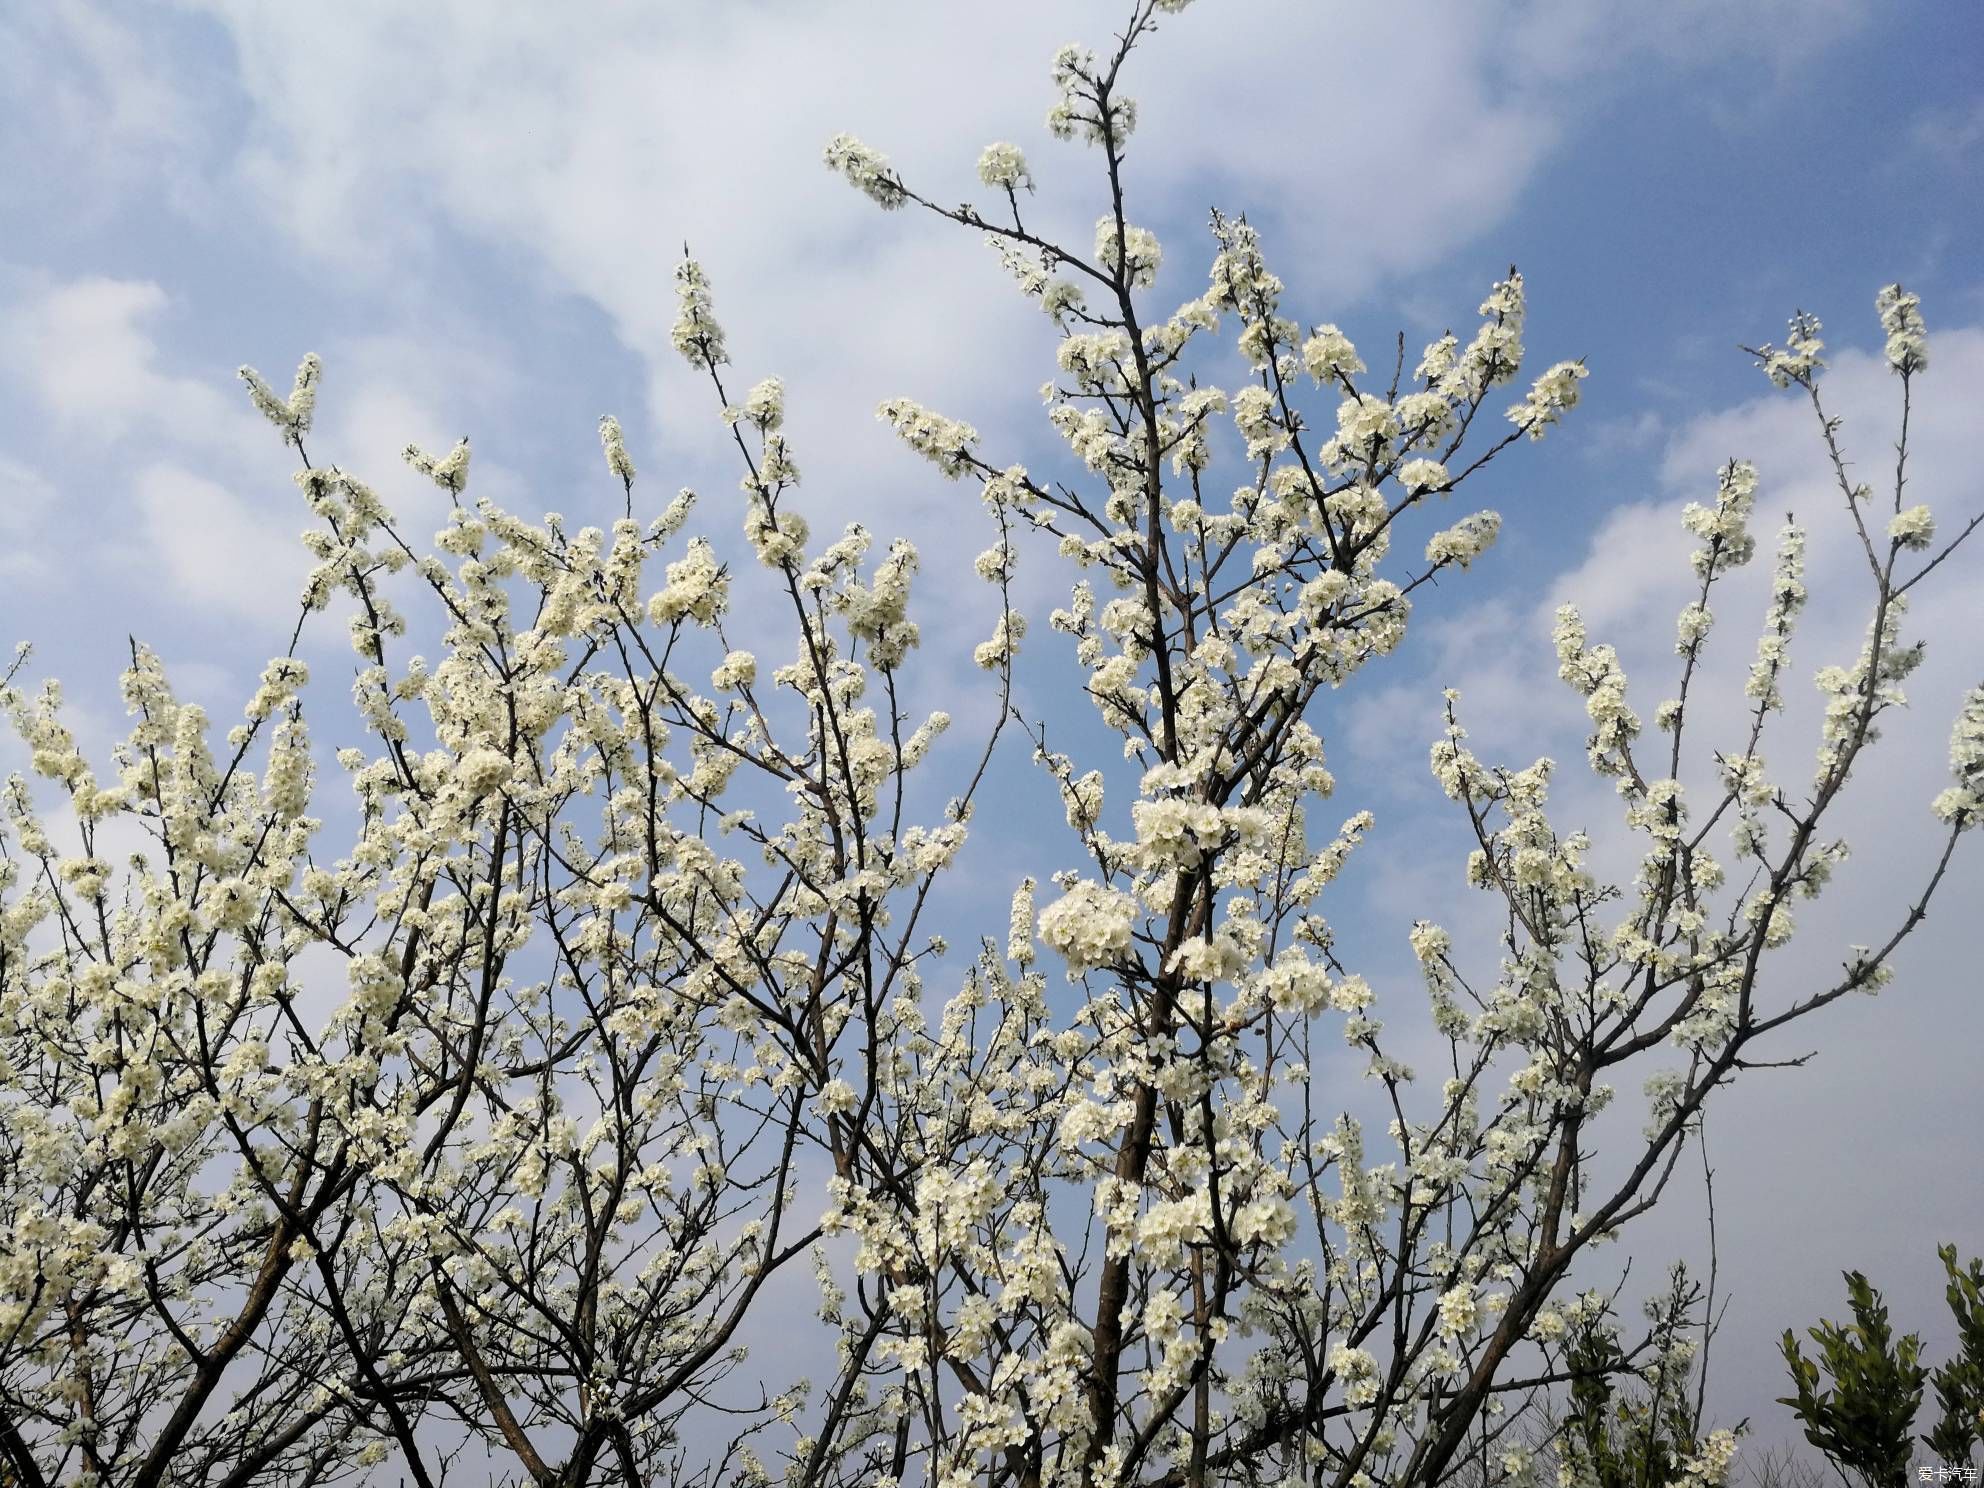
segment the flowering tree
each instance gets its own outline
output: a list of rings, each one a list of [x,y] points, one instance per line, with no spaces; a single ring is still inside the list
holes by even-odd
[[[1903,635],[1906,596],[1955,549],[1904,496],[1907,392],[1928,361],[1917,301],[1894,287],[1879,300],[1905,413],[1891,500],[1851,481],[1822,397],[1816,321],[1757,353],[1774,381],[1810,399],[1866,557],[1867,642],[1856,661],[1818,674],[1827,705],[1814,775],[1790,782],[1762,760],[1804,597],[1799,529],[1785,529],[1740,736],[1695,741],[1693,692],[1717,583],[1751,557],[1756,472],[1733,462],[1688,521],[1699,594],[1679,617],[1679,687],[1644,737],[1615,654],[1562,614],[1562,677],[1589,701],[1591,767],[1615,781],[1642,863],[1629,885],[1597,878],[1587,837],[1549,819],[1550,762],[1500,769],[1469,753],[1453,697],[1431,766],[1477,838],[1467,878],[1502,905],[1501,945],[1464,948],[1427,920],[1411,936],[1445,1052],[1434,1089],[1385,1051],[1371,986],[1336,958],[1322,900],[1372,818],[1324,827],[1326,698],[1403,641],[1414,590],[1481,557],[1500,521],[1484,509],[1428,534],[1426,513],[1576,405],[1583,365],[1559,361],[1504,409],[1523,356],[1524,283],[1514,270],[1488,294],[1477,329],[1373,372],[1338,329],[1298,324],[1246,221],[1216,215],[1206,290],[1168,314],[1150,305],[1160,244],[1127,216],[1125,60],[1177,0],[1139,0],[1112,50],[1057,57],[1052,128],[1096,150],[1107,193],[1092,249],[1053,244],[1025,221],[1026,161],[994,144],[978,168],[994,206],[938,207],[856,140],[835,139],[827,162],[884,207],[916,207],[982,234],[1062,332],[1048,418],[1073,455],[1057,475],[988,458],[972,428],[899,399],[880,410],[908,444],[981,494],[1000,619],[974,658],[1000,699],[985,738],[932,754],[947,717],[910,718],[912,548],[810,536],[777,379],[736,387],[704,271],[681,265],[675,347],[709,378],[743,471],[745,544],[787,617],[787,651],[763,665],[728,639],[729,540],[687,536],[688,492],[648,520],[618,423],[600,426],[622,520],[577,532],[469,497],[469,449],[407,456],[453,504],[430,553],[357,475],[310,458],[315,358],[285,397],[244,371],[250,395],[295,452],[315,560],[297,630],[235,725],[219,733],[137,646],[122,686],[134,723],[107,772],[84,757],[53,684],[5,697],[43,786],[9,784],[0,969],[0,1472],[11,1482],[294,1484],[486,1471],[530,1482],[1133,1484],[1433,1482],[1469,1459],[1492,1479],[1525,1467],[1506,1430],[1535,1389],[1576,1377],[1602,1297],[1574,1291],[1573,1264],[1656,1202],[1711,1092],[1762,1058],[1774,1033],[1856,989],[1875,989],[1984,802],[1984,689],[1964,701],[1920,900],[1823,988],[1773,986],[1770,957],[1845,851],[1824,824],[1922,649]],[[1071,831],[967,965],[946,962],[930,896],[963,847],[994,747],[1027,734]],[[1050,628],[1066,634],[1114,753],[1091,761],[1062,747],[1073,719],[1016,710],[1017,563],[1036,542],[1077,575]],[[352,802],[320,792],[299,636],[332,603],[348,610],[365,747],[336,751]],[[1390,1121],[1385,1159],[1312,1067],[1332,1034],[1359,1050]],[[763,1340],[768,1296],[784,1329],[810,1266],[824,1369],[808,1382]],[[1589,1144],[1622,1076],[1646,1083],[1646,1125],[1598,1174]],[[1677,1469],[1690,1484],[1719,1478],[1732,1444],[1716,1438]],[[1679,1348],[1671,1319],[1604,1367]],[[1228,392],[1197,374],[1240,366]]]

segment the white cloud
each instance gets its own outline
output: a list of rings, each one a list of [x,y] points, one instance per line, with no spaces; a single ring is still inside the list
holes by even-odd
[[[32,148],[8,153],[8,169],[0,174],[0,205],[22,213],[38,213],[57,201],[75,224],[97,225],[125,205],[133,192],[158,190],[188,212],[205,203],[199,174],[183,168],[207,141],[214,90],[180,50],[160,44],[173,19],[161,6],[143,30],[84,0],[49,0],[0,10],[0,95],[19,128],[31,130]]]
[[[153,574],[163,574],[167,592],[213,614],[277,622],[291,617],[308,560],[295,540],[295,511],[278,512],[243,499],[214,476],[267,487],[275,436],[232,388],[164,368],[154,327],[170,307],[165,290],[150,281],[89,277],[45,286],[9,308],[0,328],[0,366],[52,420],[73,460],[53,478],[41,477],[45,495],[18,539],[23,549],[61,556],[76,578],[101,580],[108,566],[143,594]],[[294,501],[286,484],[275,489],[275,500]]]
[[[1951,168],[1963,168],[1984,146],[1984,99],[1963,108],[1943,108],[1926,111],[1917,118],[1910,131],[1910,141],[1917,148],[1940,159]]]
[[[205,382],[161,372],[152,325],[169,306],[166,291],[154,282],[92,276],[46,285],[9,307],[0,325],[0,363],[44,410],[69,429],[101,442],[137,435],[202,446],[234,446],[254,422],[244,406]]]
[[[19,585],[39,585],[53,575],[47,555],[37,550],[29,539],[57,501],[55,488],[40,471],[21,461],[0,453],[0,580]]]
[[[229,615],[271,622],[294,619],[308,560],[295,539],[293,513],[275,514],[240,497],[226,485],[166,463],[140,470],[132,488],[140,522],[141,547],[121,553],[122,560],[139,568],[161,567],[178,595],[205,616]]]

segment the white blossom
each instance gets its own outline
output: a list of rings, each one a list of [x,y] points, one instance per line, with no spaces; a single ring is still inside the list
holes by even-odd
[[[824,160],[829,167],[887,211],[902,206],[906,198],[903,188],[884,155],[871,149],[849,133],[835,135],[825,149]]]
[[[314,411],[317,387],[322,371],[321,361],[315,353],[305,356],[299,364],[290,394],[286,399],[278,396],[252,367],[244,365],[237,372],[246,385],[253,405],[280,430],[290,442],[300,444],[301,438],[309,432]]]
[[[999,142],[985,147],[978,162],[978,174],[982,183],[995,189],[1014,190],[1021,188],[1031,189],[1032,179],[1021,151],[1011,143]]]
[[[1905,376],[1925,370],[1928,365],[1927,336],[1918,296],[1904,290],[1898,283],[1885,286],[1877,295],[1877,311],[1886,336],[1885,355],[1892,370]]]
[[[1072,976],[1114,965],[1129,951],[1135,916],[1135,902],[1128,895],[1083,881],[1065,894],[1040,915],[1039,938],[1048,948],[1063,957]]]
[[[609,471],[624,483],[631,483],[635,474],[635,469],[627,450],[619,421],[612,415],[602,416],[599,425],[600,436]]]

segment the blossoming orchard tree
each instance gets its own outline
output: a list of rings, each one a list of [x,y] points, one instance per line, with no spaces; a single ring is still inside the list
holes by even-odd
[[[901,400],[880,411],[911,446],[981,498],[1000,620],[974,658],[1001,702],[983,740],[931,753],[948,718],[905,716],[910,670],[959,664],[918,649],[909,546],[811,536],[778,380],[734,381],[704,270],[683,262],[675,348],[708,377],[743,471],[744,524],[690,537],[693,497],[647,502],[616,422],[600,428],[626,514],[609,532],[527,519],[470,492],[469,450],[407,456],[453,503],[434,548],[308,442],[319,364],[306,358],[287,398],[243,375],[297,460],[315,560],[298,629],[237,722],[211,722],[137,645],[122,683],[133,726],[107,762],[84,756],[51,683],[5,695],[40,782],[9,783],[0,944],[0,1480],[12,1485],[507,1481],[545,1484],[1372,1485],[1523,1474],[1523,1405],[1593,1356],[1629,1368],[1645,1349],[1578,1350],[1606,1309],[1573,1268],[1656,1202],[1715,1089],[1781,1052],[1785,1028],[1881,981],[1984,802],[1984,689],[1960,703],[1949,788],[1923,811],[1920,896],[1903,922],[1870,928],[1829,985],[1776,980],[1773,956],[1845,851],[1826,825],[1923,650],[1905,629],[1906,599],[1956,548],[1905,495],[1908,392],[1929,362],[1916,298],[1892,287],[1878,298],[1903,415],[1890,487],[1855,485],[1823,398],[1817,321],[1757,354],[1773,382],[1810,402],[1863,556],[1864,649],[1817,674],[1826,709],[1817,741],[1763,752],[1792,673],[1804,534],[1787,526],[1736,732],[1696,723],[1717,585],[1752,557],[1757,471],[1732,462],[1683,520],[1698,540],[1672,692],[1643,729],[1615,654],[1566,609],[1556,635],[1563,679],[1589,702],[1591,768],[1613,780],[1640,865],[1630,883],[1600,881],[1585,836],[1550,817],[1551,762],[1503,769],[1470,754],[1453,695],[1431,768],[1476,838],[1466,878],[1499,904],[1498,944],[1460,945],[1428,918],[1411,933],[1444,1053],[1428,1081],[1387,1052],[1370,985],[1333,955],[1325,901],[1371,816],[1329,805],[1329,700],[1404,641],[1414,590],[1481,557],[1500,518],[1430,515],[1576,405],[1583,366],[1559,361],[1520,392],[1525,286],[1514,272],[1490,289],[1473,332],[1370,360],[1333,326],[1301,323],[1245,219],[1215,215],[1205,291],[1175,309],[1151,303],[1160,244],[1131,218],[1125,61],[1178,0],[1139,0],[1113,48],[1054,60],[1053,132],[1091,147],[1102,213],[1093,245],[1052,243],[1027,224],[1028,164],[1007,144],[983,153],[984,206],[940,206],[847,136],[826,161],[884,208],[915,208],[986,237],[1062,334],[1048,415],[1073,460],[1037,474],[986,451],[971,427]],[[1031,749],[1072,830],[980,931],[975,959],[944,959],[931,893],[964,844],[994,748]],[[1059,565],[1073,592],[1051,615],[1087,681],[1038,717],[1015,708],[1018,563]],[[333,602],[349,609],[366,746],[318,755],[298,635]],[[761,662],[725,637],[732,568],[755,560],[783,600],[788,640]],[[1314,1064],[1332,1039],[1359,1050],[1389,1128],[1367,1133]],[[1725,1432],[1694,1443],[1680,1480],[1717,1482],[1734,1446]],[[1059,750],[1091,709],[1121,749],[1091,760]],[[784,1349],[744,1348],[816,1327],[809,1380]],[[1241,386],[1196,376],[1237,335]],[[1716,784],[1684,796],[1692,761]],[[953,758],[959,779],[911,781]]]

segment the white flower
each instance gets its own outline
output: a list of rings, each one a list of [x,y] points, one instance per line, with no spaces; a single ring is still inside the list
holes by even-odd
[[[1500,515],[1492,511],[1482,511],[1470,515],[1454,525],[1434,535],[1428,542],[1425,554],[1427,561],[1435,565],[1453,565],[1465,569],[1493,544],[1499,532]]]
[[[1035,960],[1033,936],[1035,878],[1028,877],[1023,879],[1013,895],[1010,910],[1006,957],[1023,968]]]
[[[1173,952],[1165,969],[1178,973],[1188,980],[1210,982],[1228,980],[1235,976],[1245,964],[1244,948],[1229,934],[1222,932],[1208,939],[1195,937],[1180,944]]]
[[[314,352],[304,357],[298,367],[291,392],[287,399],[279,398],[254,369],[245,365],[238,369],[238,374],[246,386],[254,406],[278,428],[290,442],[297,443],[309,432],[313,415],[317,386],[321,373],[321,361]]]
[[[1335,1010],[1355,1014],[1360,1013],[1374,1001],[1374,993],[1367,980],[1362,975],[1351,975],[1331,982],[1329,989],[1329,1004]]]
[[[1905,376],[1924,370],[1928,364],[1925,323],[1920,313],[1920,297],[1904,290],[1899,284],[1889,284],[1878,293],[1876,307],[1886,336],[1885,355],[1893,371]]]
[[[456,766],[455,775],[463,790],[472,798],[479,798],[507,784],[512,777],[513,767],[511,760],[503,752],[490,748],[478,748],[463,756]]]
[[[457,497],[465,490],[470,458],[469,441],[464,436],[446,456],[437,458],[411,443],[403,449],[403,457],[410,466],[431,478],[439,486]]]
[[[1422,965],[1436,962],[1444,958],[1450,950],[1451,940],[1447,932],[1438,925],[1425,921],[1415,923],[1409,935],[1409,940],[1415,957]]]
[[[1032,179],[1021,151],[1010,143],[998,142],[986,146],[978,161],[978,174],[984,185],[997,189],[1013,190],[1023,186],[1031,188]]]
[[[1795,524],[1787,524],[1780,534],[1778,552],[1773,576],[1772,599],[1744,693],[1767,710],[1780,710],[1783,703],[1780,678],[1788,656],[1788,643],[1795,619],[1806,601],[1806,589],[1803,582],[1805,535]]]
[[[1227,831],[1218,807],[1186,800],[1137,801],[1131,808],[1143,862],[1173,867],[1195,867],[1204,855],[1219,848]]]
[[[1367,393],[1343,400],[1337,411],[1339,440],[1356,458],[1361,460],[1382,452],[1397,435],[1398,428],[1394,410],[1385,400],[1373,394]]]
[[[1296,1233],[1297,1222],[1294,1210],[1286,1200],[1277,1196],[1267,1196],[1252,1200],[1235,1211],[1231,1223],[1231,1232],[1238,1243],[1246,1245],[1282,1246]]]
[[[1713,628],[1713,613],[1697,600],[1685,606],[1677,617],[1677,630],[1676,649],[1679,654],[1686,655],[1699,646]]]
[[[1471,1335],[1475,1327],[1478,1309],[1473,1287],[1465,1282],[1445,1290],[1439,1300],[1439,1332],[1445,1337],[1457,1339]]]
[[[1522,403],[1509,410],[1507,417],[1532,440],[1541,439],[1549,426],[1559,421],[1563,412],[1575,406],[1581,397],[1578,383],[1589,374],[1581,362],[1559,362],[1539,377]]]
[[[1136,287],[1146,287],[1153,283],[1162,258],[1161,246],[1155,235],[1147,229],[1126,224],[1119,238],[1115,217],[1111,215],[1099,219],[1096,228],[1095,252],[1098,260],[1105,268],[1121,272],[1129,284]]]
[[[1340,1344],[1331,1349],[1329,1367],[1343,1383],[1345,1403],[1353,1408],[1371,1404],[1379,1393],[1379,1371],[1376,1359],[1364,1350]]]
[[[1364,372],[1366,368],[1349,339],[1335,325],[1325,324],[1303,344],[1302,354],[1305,367],[1318,384],[1341,383],[1348,389],[1348,378]]]
[[[1137,905],[1129,895],[1087,881],[1078,884],[1040,915],[1040,941],[1065,959],[1072,975],[1117,964],[1129,954]]]
[[[1887,534],[1890,539],[1904,548],[1917,550],[1926,549],[1933,540],[1935,528],[1932,512],[1927,505],[1918,504],[1895,514],[1888,523]]]
[[[1446,486],[1449,478],[1447,470],[1440,462],[1425,457],[1406,462],[1399,470],[1398,477],[1402,485],[1409,491],[1437,490]]]
[[[679,312],[671,333],[672,345],[695,366],[716,366],[728,362],[723,331],[714,318],[709,280],[697,261],[685,258],[675,271]]]
[[[842,176],[887,211],[900,207],[906,199],[906,194],[885,156],[865,145],[851,134],[843,133],[834,136],[825,148],[824,160],[829,168]]]
[[[620,424],[614,416],[608,415],[600,419],[599,430],[603,448],[610,472],[624,483],[631,483],[635,474],[635,469],[626,448]]]
[[[1823,326],[1816,316],[1800,311],[1791,316],[1787,333],[1787,346],[1780,351],[1767,343],[1758,349],[1759,363],[1776,387],[1788,387],[1794,383],[1808,384],[1825,365],[1820,355],[1824,345],[1818,335]]]
[[[762,431],[767,433],[779,429],[783,422],[785,393],[782,380],[776,377],[768,377],[757,383],[751,390],[742,409],[743,416]]]
[[[1721,1428],[1710,1433],[1697,1452],[1683,1459],[1676,1488],[1716,1488],[1727,1480],[1729,1469],[1738,1450],[1737,1438],[1731,1429]]]
[[[914,449],[933,461],[945,475],[956,479],[969,467],[969,449],[979,436],[970,425],[945,418],[906,398],[885,400],[878,408],[878,417],[888,424]]]
[[[651,620],[657,624],[673,624],[687,617],[702,625],[712,624],[728,605],[728,582],[707,540],[697,538],[691,540],[684,558],[669,565],[667,569],[668,586],[649,600],[648,611]]]
[[[1968,829],[1984,824],[1984,685],[1967,694],[1952,731],[1950,747],[1950,765],[1956,783],[1937,796],[1932,809],[1939,820]]]
[[[1253,979],[1254,986],[1278,1010],[1312,1017],[1330,1003],[1331,984],[1327,971],[1300,950],[1292,947],[1283,950],[1272,963]]]
[[[750,686],[756,678],[757,664],[754,655],[748,651],[734,650],[727,653],[722,663],[713,671],[711,681],[713,689],[719,691],[728,691]]]

